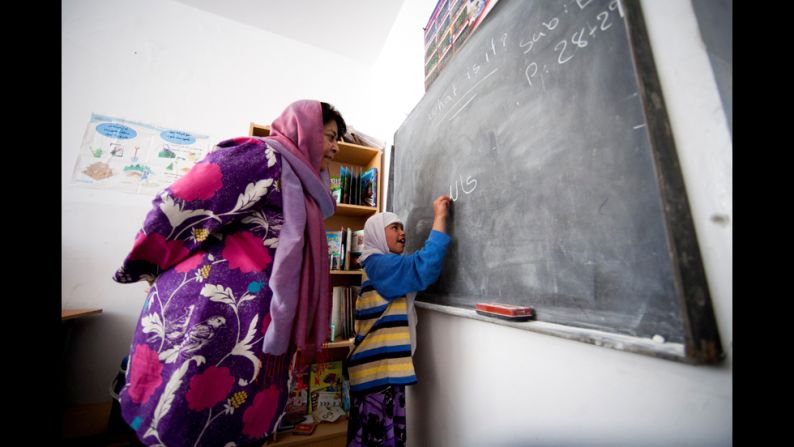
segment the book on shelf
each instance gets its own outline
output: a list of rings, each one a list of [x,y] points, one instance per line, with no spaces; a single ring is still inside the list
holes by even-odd
[[[340,257],[340,261],[337,270],[346,270],[345,266],[348,242],[347,233],[346,229],[343,227],[339,230],[341,235]]]
[[[349,193],[350,189],[351,177],[350,172],[348,167],[344,166],[340,166],[340,171],[341,203],[346,204],[350,203],[350,195]]]
[[[359,203],[364,206],[377,207],[377,168],[373,167],[368,169],[361,174],[361,182],[360,186],[361,198]]]
[[[348,227],[344,232],[344,250],[343,257],[344,261],[343,266],[344,264],[344,270],[351,270],[351,264],[350,257],[352,241],[352,229]]]
[[[290,384],[285,410],[285,420],[293,425],[302,421],[304,416],[308,414],[308,400],[310,373],[309,365],[298,362],[292,368],[292,375],[294,379]]]
[[[330,188],[331,194],[337,204],[341,203],[341,175],[330,176]]]
[[[313,434],[319,422],[314,419],[310,414],[300,423],[296,425],[292,431],[292,434],[299,435],[303,435],[307,436]]]
[[[342,304],[342,298],[341,287],[333,287],[332,292],[332,306],[331,315],[330,334],[329,341],[334,342],[339,338],[342,329],[342,314],[340,311]]]
[[[351,240],[350,255],[349,253],[350,267],[349,265],[350,270],[356,270],[364,268],[358,261],[358,257],[362,254],[363,250],[364,230],[363,230],[358,230],[352,231]]]
[[[363,246],[364,230],[355,230],[349,227],[343,227],[339,230],[326,230],[329,249],[329,262],[331,270],[359,270],[363,268],[358,259],[363,250]]]
[[[314,413],[319,406],[342,406],[342,360],[328,362],[316,363],[311,365],[309,386],[310,402],[310,413]]]
[[[329,266],[331,270],[336,270],[341,269],[342,263],[342,241],[343,231],[335,231],[327,230],[326,233],[328,245]]]
[[[346,305],[345,312],[345,320],[347,324],[346,327],[347,332],[346,334],[348,338],[355,338],[355,306],[356,300],[360,291],[360,286],[350,286],[348,288]]]
[[[339,171],[339,176],[331,176],[331,192],[338,204],[349,204],[373,207],[377,207],[378,187],[377,189],[378,168],[374,167],[365,169],[358,166],[349,166],[341,165]]]
[[[361,205],[360,198],[360,178],[361,168],[357,167],[354,168],[353,191],[353,198],[352,203],[357,205]]]
[[[331,341],[347,340],[354,337],[354,323],[355,299],[360,288],[359,286],[337,286],[332,289],[331,329],[329,339]]]

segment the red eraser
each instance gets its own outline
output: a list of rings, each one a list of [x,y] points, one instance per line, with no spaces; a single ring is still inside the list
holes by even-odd
[[[531,307],[506,304],[492,303],[475,303],[475,310],[510,317],[530,317],[534,315],[533,309]]]

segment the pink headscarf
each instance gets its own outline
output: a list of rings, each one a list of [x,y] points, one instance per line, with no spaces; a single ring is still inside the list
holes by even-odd
[[[285,221],[282,229],[270,283],[273,294],[270,309],[271,322],[267,329],[263,348],[264,352],[276,355],[283,354],[289,345],[297,345],[301,350],[312,344],[318,350],[329,334],[330,312],[329,272],[327,240],[323,220],[335,212],[335,202],[330,194],[328,174],[320,171],[323,154],[323,125],[321,104],[317,101],[302,100],[291,103],[271,125],[270,136],[263,139],[272,147],[282,154],[282,185]],[[302,195],[304,207],[297,205]]]
[[[291,103],[272,124],[269,138],[277,140],[286,149],[296,156],[305,164],[314,169],[319,179],[323,150],[323,134],[322,109],[319,101],[301,100]]]

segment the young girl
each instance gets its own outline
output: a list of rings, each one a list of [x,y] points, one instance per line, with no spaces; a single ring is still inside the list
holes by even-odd
[[[450,237],[445,233],[448,208],[452,198],[442,194],[433,203],[435,215],[432,230],[423,248],[413,254],[402,256],[405,246],[405,234],[403,225],[398,216],[389,212],[379,213],[369,218],[365,225],[364,248],[360,259],[365,269],[364,281],[356,305],[356,340],[347,361],[347,368],[350,382],[351,402],[347,440],[349,446],[404,446],[406,441],[406,424],[404,387],[417,382],[411,357],[416,348],[414,299],[417,291],[423,291],[439,278]]]

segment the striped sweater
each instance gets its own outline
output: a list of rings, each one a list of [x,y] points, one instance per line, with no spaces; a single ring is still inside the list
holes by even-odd
[[[360,295],[356,303],[356,318],[355,327],[357,335],[354,342],[354,347],[347,361],[347,366],[352,393],[364,393],[386,385],[409,385],[417,382],[411,355],[411,343],[407,312],[407,302],[405,296],[390,300],[384,299],[374,288],[365,275]]]
[[[411,357],[412,327],[416,324],[410,313],[411,304],[406,296],[413,292],[423,291],[440,276],[447,247],[451,240],[447,234],[432,230],[423,248],[409,255],[383,254],[373,254],[364,261],[366,272],[363,278],[361,293],[356,303],[356,318],[355,327],[357,335],[346,365],[352,393],[359,394],[378,390],[387,385],[409,385],[417,382]]]

